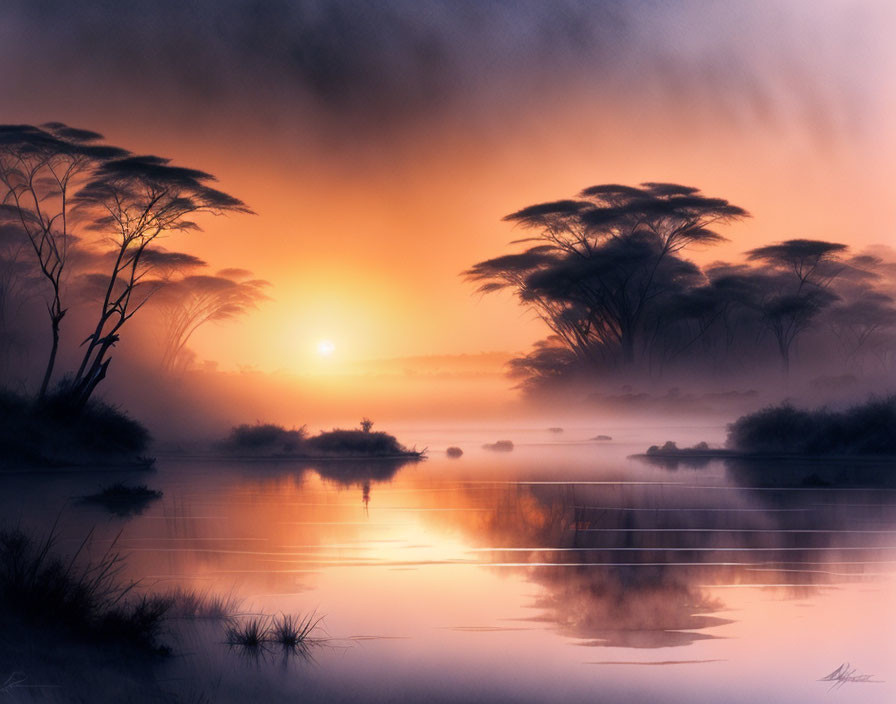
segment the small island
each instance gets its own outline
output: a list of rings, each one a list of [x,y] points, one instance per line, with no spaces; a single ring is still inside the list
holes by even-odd
[[[405,459],[418,460],[424,458],[425,450],[408,449],[393,436],[385,432],[372,430],[373,422],[364,417],[358,429],[335,429],[310,435],[305,427],[287,429],[279,425],[268,423],[245,424],[234,427],[227,438],[217,444],[217,451],[232,457],[260,459],[319,460],[354,459]]]
[[[493,443],[487,443],[482,446],[484,449],[497,452],[511,452],[514,448],[513,442],[508,440],[500,440]]]
[[[722,448],[712,448],[705,441],[690,447],[680,448],[672,441],[650,447],[643,456],[651,458],[687,459],[738,458],[782,459],[791,458],[839,458],[843,457],[896,458],[896,395],[880,399],[873,399],[842,411],[832,411],[826,408],[803,410],[788,404],[768,407],[754,413],[745,415],[729,425],[726,446]]]

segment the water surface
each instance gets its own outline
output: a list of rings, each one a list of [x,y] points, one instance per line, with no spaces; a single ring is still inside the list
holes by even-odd
[[[196,701],[397,701],[732,702],[896,702],[896,491],[848,480],[887,470],[876,466],[823,463],[778,467],[736,466],[713,460],[700,467],[651,465],[626,456],[659,439],[648,430],[615,433],[612,443],[588,442],[595,429],[471,431],[415,430],[398,435],[431,450],[423,463],[335,462],[310,464],[159,458],[157,471],[127,477],[165,492],[139,515],[116,516],[76,498],[122,477],[105,474],[0,477],[6,520],[46,528],[58,515],[62,545],[75,545],[93,527],[92,552],[99,553],[112,542],[128,555],[127,575],[153,591],[181,586],[239,597],[243,613],[316,613],[325,616],[310,658],[290,656],[273,648],[261,657],[250,657],[224,644],[221,623],[177,622],[168,635],[176,656],[151,667],[154,686]],[[818,680],[847,662],[875,682],[829,683]],[[512,439],[514,452],[496,453],[480,449],[483,442]],[[466,451],[459,461],[443,456],[449,443]]]

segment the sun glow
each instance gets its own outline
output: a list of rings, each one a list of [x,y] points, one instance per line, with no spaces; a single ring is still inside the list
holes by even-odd
[[[335,351],[335,346],[333,342],[329,340],[320,340],[317,344],[316,350],[318,355],[321,357],[331,357]]]

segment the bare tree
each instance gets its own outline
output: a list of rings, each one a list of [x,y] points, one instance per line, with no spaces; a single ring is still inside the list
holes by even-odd
[[[16,223],[24,234],[43,278],[50,287],[46,305],[50,320],[52,340],[49,356],[39,391],[41,398],[46,394],[53,373],[58,350],[60,325],[68,309],[63,305],[61,288],[71,244],[76,240],[72,232],[72,191],[83,183],[100,164],[110,159],[123,157],[127,152],[118,148],[94,144],[103,137],[94,132],[72,128],[60,123],[48,123],[39,127],[27,125],[0,125],[0,218]]]
[[[119,330],[147,303],[148,295],[139,296],[142,285],[145,292],[150,269],[146,264],[154,242],[171,234],[199,229],[192,217],[200,213],[251,212],[241,201],[208,185],[215,178],[206,172],[169,165],[169,160],[153,156],[134,156],[107,161],[95,170],[90,181],[76,194],[76,206],[81,213],[90,217],[90,229],[103,235],[111,246],[112,263],[95,328],[85,341],[85,350],[80,366],[66,389],[75,408],[83,406],[106,374],[110,361],[109,352],[119,339]]]

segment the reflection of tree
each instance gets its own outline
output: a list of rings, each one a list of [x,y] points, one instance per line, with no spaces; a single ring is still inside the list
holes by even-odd
[[[360,486],[362,490],[362,500],[366,508],[369,503],[372,483],[391,481],[402,467],[412,462],[417,462],[416,457],[407,459],[387,459],[362,461],[350,460],[341,460],[321,463],[314,465],[313,469],[322,478],[344,487],[351,487]]]
[[[745,489],[792,488],[828,488],[845,487],[851,490],[866,487],[870,493],[880,488],[896,486],[892,462],[858,460],[851,462],[820,462],[816,460],[793,460],[773,462],[744,458],[731,458],[724,461],[727,478]],[[757,498],[765,499],[768,492],[756,491]],[[801,498],[798,493],[794,498]]]
[[[564,490],[518,488],[505,494],[496,511],[483,527],[492,541],[499,540],[505,547],[532,547],[530,562],[564,562],[562,567],[533,566],[527,569],[529,578],[546,589],[535,605],[544,611],[543,619],[556,623],[562,632],[570,636],[588,640],[589,644],[622,647],[662,647],[686,644],[710,636],[688,632],[723,624],[725,620],[704,614],[722,606],[691,584],[692,575],[673,566],[654,565],[634,566],[621,563],[666,561],[660,550],[642,554],[642,548],[656,546],[653,536],[635,529],[656,525],[656,516],[637,512],[609,511],[591,507],[599,503],[599,496],[593,491],[578,487]],[[538,547],[563,548],[563,552],[539,551]],[[619,528],[618,532],[596,532],[598,526],[601,530]]]
[[[495,510],[479,514],[468,527],[469,533],[492,548],[492,558],[499,562],[521,563],[529,579],[545,590],[534,604],[544,612],[538,619],[556,623],[562,633],[585,641],[587,645],[648,648],[686,645],[711,636],[705,630],[728,622],[712,613],[723,608],[723,603],[709,594],[713,584],[784,583],[794,594],[803,593],[796,583],[809,588],[830,579],[818,566],[819,561],[838,560],[838,548],[849,547],[849,560],[863,560],[856,546],[867,545],[867,536],[837,532],[837,528],[853,528],[859,520],[854,511],[818,506],[818,495],[810,491],[754,492],[755,473],[741,476],[746,488],[722,485],[717,491],[676,490],[674,484],[663,487],[586,486],[566,487],[539,486],[498,489],[490,499]]]
[[[536,601],[536,606],[546,612],[546,617],[557,624],[565,635],[588,640],[589,645],[616,647],[651,648],[687,645],[695,641],[713,637],[707,634],[689,632],[726,624],[728,620],[704,614],[721,609],[722,603],[708,597],[699,589],[689,586],[663,568],[605,568],[579,567],[560,571],[547,569],[535,580],[547,588],[546,594]]]

